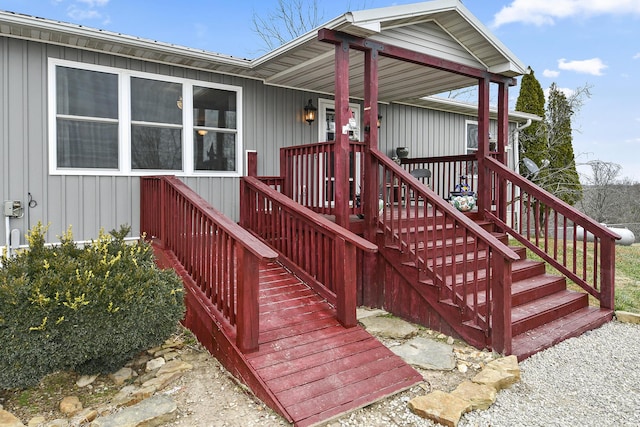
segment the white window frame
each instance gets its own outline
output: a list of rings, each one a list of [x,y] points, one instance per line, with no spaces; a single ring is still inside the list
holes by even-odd
[[[50,58],[48,64],[48,129],[49,175],[129,176],[162,175],[216,177],[239,177],[243,175],[243,104],[242,87],[136,71],[58,59]],[[57,166],[57,97],[56,70],[58,66],[118,75],[118,125],[118,169],[86,168],[62,168]],[[131,168],[131,87],[130,82],[132,77],[182,84],[182,110],[183,114],[182,135],[183,170],[135,170]],[[236,134],[235,171],[194,170],[194,151],[193,90],[194,86],[231,91],[236,93],[236,130],[211,128],[212,131]]]
[[[478,148],[472,149],[474,148],[469,148],[468,141],[469,143],[469,125],[474,125],[478,128],[478,121],[470,120],[465,120],[465,124],[464,135],[465,135],[463,144],[464,144],[462,151],[465,155],[468,154],[472,154],[468,152],[470,151],[477,152]]]

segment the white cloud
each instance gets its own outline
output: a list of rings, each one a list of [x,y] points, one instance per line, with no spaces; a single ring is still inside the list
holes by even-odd
[[[595,75],[598,76],[603,75],[602,71],[609,67],[604,64],[600,58],[594,58],[586,60],[580,60],[568,61],[563,58],[558,60],[558,67],[562,70],[574,71],[579,73]]]
[[[564,94],[567,98],[571,98],[574,95],[575,91],[574,89],[557,87],[556,89]],[[544,89],[544,93],[545,99],[546,100],[549,98],[550,88],[546,88],[548,89]]]
[[[67,12],[68,16],[77,21],[103,19],[103,23],[111,21],[108,17],[104,19],[102,14],[96,9],[107,6],[110,0],[76,0],[68,7]]]
[[[560,72],[556,70],[551,70],[545,69],[543,72],[543,76],[549,78],[555,78],[559,76],[560,74]]]
[[[97,19],[102,17],[99,12],[95,10],[88,10],[80,9],[73,6],[68,9],[67,13],[73,20],[80,21],[92,19]]]
[[[77,0],[78,3],[83,3],[90,7],[90,8],[106,6],[109,2],[111,0]]]
[[[503,7],[494,17],[493,25],[497,27],[506,24],[514,22],[520,22],[538,25],[553,25],[557,20],[574,16],[590,16],[606,14],[635,14],[640,15],[640,2],[636,0],[538,0],[534,1],[528,0],[513,0],[510,5]]]
[[[640,59],[640,53],[637,53],[637,54],[633,56],[633,59]]]

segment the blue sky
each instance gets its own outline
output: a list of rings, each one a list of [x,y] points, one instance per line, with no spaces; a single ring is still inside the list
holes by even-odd
[[[532,67],[543,88],[548,88],[553,82],[567,91],[587,85],[591,86],[591,96],[574,119],[574,149],[578,164],[594,159],[618,163],[623,167],[620,178],[627,177],[640,182],[640,0],[462,0],[466,7],[480,19],[523,63]],[[93,0],[0,0],[0,9],[83,25],[245,58],[255,58],[264,52],[263,44],[251,28],[251,19],[254,12],[264,16],[277,4],[277,0],[189,0],[185,1]],[[348,10],[412,3],[416,1],[370,0],[324,0],[319,2],[319,11],[326,22]],[[519,90],[511,88],[510,95],[515,100]],[[580,171],[589,172],[588,167],[580,167]]]

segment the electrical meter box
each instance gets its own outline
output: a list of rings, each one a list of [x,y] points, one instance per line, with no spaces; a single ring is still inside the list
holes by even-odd
[[[17,218],[22,217],[23,213],[23,209],[21,201],[4,201],[3,212],[4,216]]]

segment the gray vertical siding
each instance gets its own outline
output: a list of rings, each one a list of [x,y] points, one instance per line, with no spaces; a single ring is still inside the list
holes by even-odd
[[[204,81],[234,85],[243,87],[243,150],[257,150],[259,162],[259,174],[272,175],[279,173],[279,147],[316,142],[320,123],[316,122],[309,126],[302,118],[303,107],[310,97],[317,107],[319,95],[311,93],[264,85],[261,81],[170,66],[75,49],[0,37],[0,167],[0,200],[21,200],[26,207],[29,192],[37,204],[27,209],[24,218],[11,220],[11,228],[19,228],[23,234],[38,221],[50,225],[47,239],[54,242],[70,225],[77,240],[95,239],[100,227],[109,230],[123,224],[131,224],[134,237],[139,234],[139,178],[128,176],[92,176],[48,175],[47,110],[47,77],[48,57]],[[380,105],[383,120],[380,132],[380,148],[391,156],[397,146],[408,146],[412,157],[464,153],[465,120],[474,118],[402,105]],[[239,214],[239,178],[185,177],[183,181],[218,209],[236,221]],[[4,223],[0,229],[0,246],[5,245]]]

